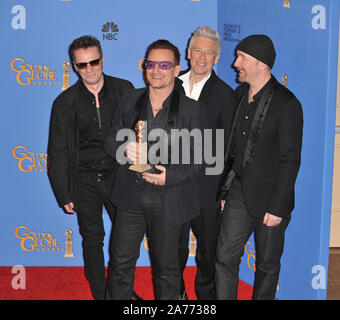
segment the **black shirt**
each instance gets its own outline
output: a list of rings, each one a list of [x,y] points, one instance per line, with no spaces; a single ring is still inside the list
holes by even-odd
[[[148,100],[147,112],[147,116],[148,134],[149,134],[151,130],[158,129],[166,129],[168,120],[169,112],[170,105],[173,94],[173,90],[172,92],[165,100],[162,105],[162,109],[158,111],[158,112],[155,117],[153,114],[152,107],[150,100],[149,98]],[[156,143],[160,140],[159,136],[156,141],[148,141],[148,150],[154,144]],[[154,159],[148,159],[150,163],[155,163]],[[156,157],[160,155],[158,151],[156,155]]]
[[[147,111],[147,126],[148,138],[151,130],[158,129],[166,130],[168,119],[171,100],[173,95],[173,91],[164,101],[162,105],[162,109],[159,110],[155,117],[153,114],[152,107],[149,96],[148,98]],[[147,140],[148,156],[148,163],[151,163],[152,169],[147,172],[158,173],[154,168],[155,164],[163,165],[162,160],[158,161],[160,154],[159,144],[157,147],[157,153],[151,152],[149,153],[150,148],[160,140],[159,134],[156,130],[156,136],[158,136],[155,141],[151,141]],[[146,188],[152,190],[158,190],[161,186],[153,185],[142,179],[141,173],[136,173],[140,180],[141,179],[145,189]],[[151,156],[155,155],[156,159]],[[163,141],[166,142],[167,140]]]
[[[271,81],[271,78],[265,85],[253,98],[253,102],[248,103],[249,89],[249,84],[246,88],[242,95],[244,98],[237,117],[235,125],[235,130],[233,138],[235,159],[233,165],[233,169],[238,177],[241,177],[242,169],[242,164],[247,141],[253,120],[260,101],[263,94],[265,90]]]
[[[110,105],[106,84],[104,79],[104,84],[98,96],[100,106],[98,111],[96,107],[95,96],[87,89],[83,83],[81,85],[79,97],[79,111],[78,115],[79,127],[79,165],[80,169],[92,170],[98,172],[112,170],[115,168],[115,163],[113,159],[105,153],[102,143],[105,136],[110,126],[114,110],[114,106]]]

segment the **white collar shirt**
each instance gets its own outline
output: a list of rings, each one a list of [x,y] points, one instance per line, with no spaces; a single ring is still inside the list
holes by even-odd
[[[193,99],[197,101],[205,84],[210,77],[211,75],[211,73],[200,81],[194,84],[191,93],[190,90],[190,78],[191,70],[186,73],[178,77],[179,79],[183,81],[182,85],[184,89],[186,96]]]

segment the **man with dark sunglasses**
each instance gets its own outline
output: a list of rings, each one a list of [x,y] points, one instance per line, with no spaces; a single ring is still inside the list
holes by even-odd
[[[109,127],[118,102],[125,91],[134,87],[129,81],[108,76],[103,73],[104,59],[100,43],[97,39],[91,36],[82,36],[72,42],[69,48],[69,53],[72,64],[79,77],[77,82],[57,97],[54,101],[51,116],[48,148],[49,164],[48,175],[59,206],[69,214],[76,213],[82,242],[85,273],[90,285],[92,293],[94,299],[104,299],[106,283],[103,244],[105,234],[102,215],[104,205],[112,222],[114,222],[115,214],[115,209],[110,200],[110,196],[117,165],[114,160],[105,153],[102,144]]]
[[[155,299],[177,300],[180,292],[179,243],[181,224],[191,219],[199,214],[199,204],[197,178],[203,163],[194,163],[194,144],[190,141],[187,146],[190,151],[190,162],[184,164],[183,153],[179,154],[178,161],[173,161],[173,145],[167,149],[169,152],[164,162],[153,162],[151,151],[147,155],[152,169],[142,173],[129,170],[130,164],[126,163],[119,166],[113,190],[112,199],[117,208],[115,228],[111,242],[111,255],[107,293],[107,299],[129,299],[133,291],[135,268],[144,234],[147,234],[154,279]],[[190,99],[173,87],[180,70],[180,55],[178,49],[167,40],[159,40],[149,45],[146,55],[145,72],[149,87],[131,91],[123,97],[118,106],[112,125],[104,142],[105,151],[119,161],[119,150],[123,150],[127,157],[133,162],[139,162],[138,144],[134,141],[125,142],[116,140],[117,134],[123,129],[134,129],[138,121],[146,121],[149,135],[159,128],[172,143],[172,129],[203,130],[205,119],[203,107],[200,103]],[[148,139],[147,143],[150,151],[157,143]]]

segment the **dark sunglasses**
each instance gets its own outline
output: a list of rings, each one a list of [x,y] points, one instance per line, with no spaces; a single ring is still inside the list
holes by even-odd
[[[145,69],[154,69],[156,65],[162,70],[168,70],[175,66],[176,65],[171,62],[167,61],[157,61],[145,60],[144,65]]]
[[[83,70],[81,69],[86,69],[88,64],[92,66],[93,67],[98,66],[102,57],[101,55],[99,59],[97,59],[87,62],[75,63],[75,65],[76,65],[78,69]]]

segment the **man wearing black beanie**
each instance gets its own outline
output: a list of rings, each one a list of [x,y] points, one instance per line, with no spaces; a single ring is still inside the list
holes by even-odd
[[[225,158],[225,179],[221,189],[220,197],[223,211],[218,238],[215,277],[217,299],[237,299],[237,293],[239,264],[249,237],[254,231],[256,250],[256,266],[253,299],[274,299],[279,277],[281,256],[283,252],[285,231],[289,223],[294,205],[294,187],[300,164],[303,126],[303,116],[300,102],[289,90],[277,82],[271,72],[276,56],[274,45],[270,38],[264,35],[251,35],[240,42],[235,49],[237,57],[234,66],[238,72],[238,79],[242,84],[235,90],[239,101]]]

